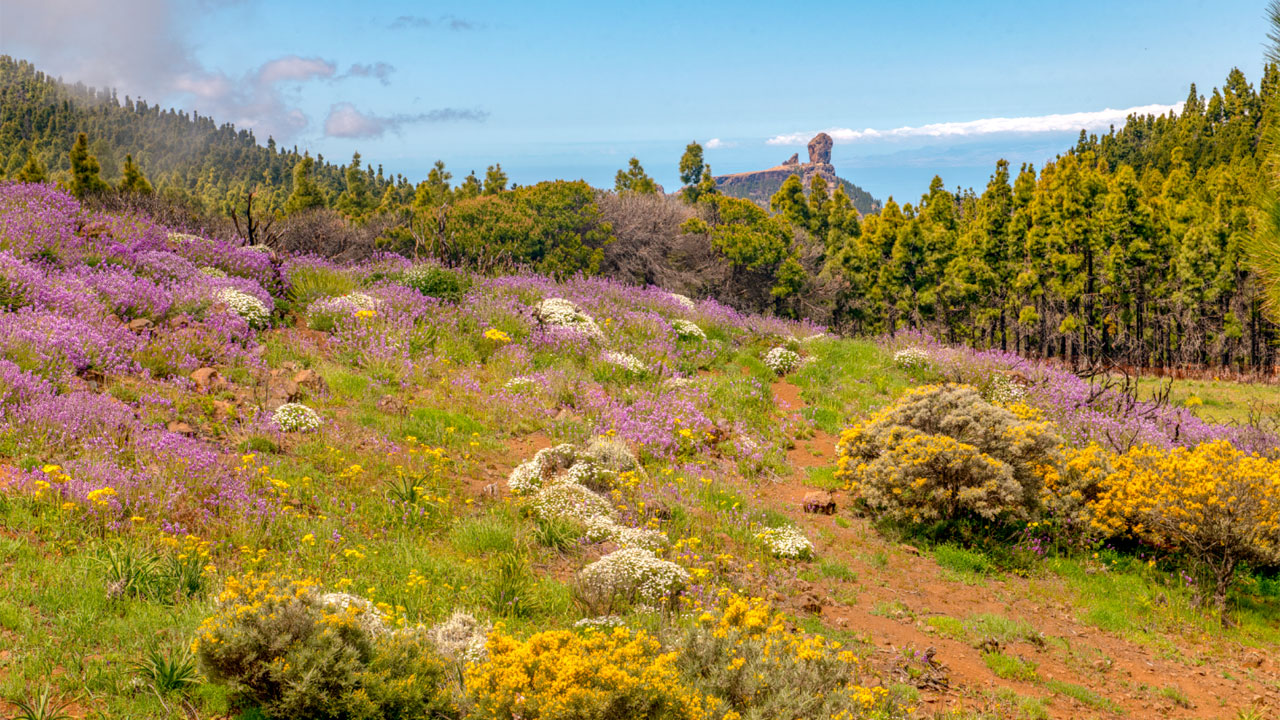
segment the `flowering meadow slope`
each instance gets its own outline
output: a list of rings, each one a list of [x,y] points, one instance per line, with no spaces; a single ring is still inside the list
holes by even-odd
[[[999,571],[978,550],[919,542],[925,554],[867,518],[868,499],[841,493],[834,434],[923,381],[1002,379],[1075,446],[1122,436],[1162,450],[1224,438],[1250,450],[1272,451],[1274,439],[1180,417],[1135,417],[1070,402],[1083,391],[1066,378],[1000,358],[928,345],[919,364],[894,365],[892,348],[828,337],[814,324],[743,314],[718,303],[594,278],[486,277],[387,254],[353,266],[188,234],[141,217],[93,212],[46,185],[2,185],[0,189],[0,716],[53,717],[58,706],[74,717],[408,718],[898,718],[996,708],[1008,717],[1072,717],[1083,708],[1122,708],[1141,718],[1156,693],[1133,690],[1137,676],[1094,677],[1076,656],[1010,620],[999,638],[969,636],[995,623],[989,614],[951,618],[938,609],[901,610],[924,589],[961,598]],[[1233,591],[1240,625],[1229,632],[1203,616],[1173,554],[1141,557],[1109,545],[1049,561],[1027,528],[1000,591],[1040,604],[1048,594],[1083,604],[1097,581],[1129,583],[1130,593],[1100,593],[1143,621],[1143,639],[1111,626],[1107,641],[1157,661],[1160,672],[1227,657],[1223,645],[1277,648],[1275,593],[1263,573]],[[1044,681],[1013,680],[995,655],[1023,640]],[[1265,664],[1249,682],[1263,693],[1273,668]],[[994,678],[1014,695],[977,691]],[[1006,601],[982,596],[968,611]]]

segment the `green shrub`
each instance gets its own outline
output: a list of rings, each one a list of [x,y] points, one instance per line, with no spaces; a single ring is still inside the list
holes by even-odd
[[[1058,448],[1062,442],[1049,423],[1025,420],[1007,409],[984,401],[976,390],[968,386],[942,385],[917,387],[895,403],[843,432],[838,447],[838,473],[873,512],[897,521],[911,523],[947,523],[973,517],[986,521],[1022,519],[1039,514],[1043,481],[1059,465]]]
[[[251,575],[229,579],[220,597],[217,612],[200,626],[194,646],[201,670],[213,682],[227,685],[234,693],[256,705],[267,718],[312,718],[318,720],[367,720],[415,717],[445,718],[458,717],[445,689],[446,666],[433,652],[424,634],[412,631],[390,631],[379,612],[366,601],[346,595],[317,595],[313,583],[266,575]]]
[[[316,265],[299,265],[290,270],[289,277],[288,299],[296,308],[303,309],[313,301],[320,298],[346,295],[356,289],[356,283],[349,273],[340,269]]]
[[[405,272],[402,280],[403,284],[427,296],[434,297],[452,303],[460,302],[471,284],[468,276],[436,265],[416,265]]]

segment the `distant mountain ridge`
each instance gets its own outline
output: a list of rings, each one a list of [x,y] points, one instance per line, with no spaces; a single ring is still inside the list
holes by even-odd
[[[798,153],[780,165],[763,170],[715,176],[717,188],[722,194],[750,200],[767,208],[771,197],[791,175],[798,175],[806,189],[814,176],[822,176],[831,191],[838,185],[842,186],[861,215],[876,213],[880,210],[882,204],[869,193],[853,183],[837,176],[830,159],[833,139],[825,133],[819,133],[808,143],[809,163],[800,163]]]

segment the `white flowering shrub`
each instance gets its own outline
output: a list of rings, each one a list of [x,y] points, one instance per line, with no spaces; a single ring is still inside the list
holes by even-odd
[[[985,394],[990,402],[1003,405],[1012,405],[1023,401],[1026,397],[1026,388],[1022,385],[1002,374],[997,374],[992,377]]]
[[[548,485],[538,490],[530,506],[535,516],[547,520],[568,520],[585,524],[593,518],[603,517],[610,518],[614,517],[615,510],[610,502],[585,486],[570,482],[561,482]]]
[[[580,310],[575,304],[568,300],[560,298],[550,298],[542,301],[535,308],[534,313],[539,322],[549,326],[571,329],[596,340],[604,340],[603,334],[593,318]]]
[[[523,376],[519,376],[511,378],[504,383],[503,388],[509,392],[520,393],[530,393],[535,392],[539,389],[539,385],[537,381],[531,378]]]
[[[226,272],[218,268],[209,266],[200,267],[198,271],[207,276],[217,278],[224,278],[228,277]]]
[[[532,459],[517,466],[508,477],[508,486],[513,495],[528,495],[535,492],[558,473],[571,467],[577,460],[576,448],[570,444],[563,444],[538,451]]]
[[[692,310],[696,308],[696,303],[690,298],[684,295],[675,293],[669,293],[670,298],[683,308],[687,310]]]
[[[299,403],[287,403],[278,407],[272,415],[272,421],[282,432],[312,432],[318,429],[322,423],[320,416],[312,409]]]
[[[316,599],[321,606],[328,608],[338,614],[347,616],[366,632],[375,637],[386,634],[390,629],[385,615],[369,600],[350,594],[338,592],[319,594]]]
[[[776,557],[784,558],[807,559],[813,556],[813,546],[811,542],[798,527],[789,525],[776,528],[767,528],[758,535],[770,553]]]
[[[690,321],[679,319],[675,319],[670,322],[678,338],[689,340],[706,340],[706,333],[696,324]]]
[[[605,615],[593,617],[583,618],[575,621],[574,628],[585,629],[591,628],[596,629],[605,629],[619,627],[625,624],[622,618],[616,615]]]
[[[310,304],[307,309],[307,323],[313,329],[327,331],[333,330],[339,319],[357,316],[362,313],[370,315],[375,314],[381,304],[380,300],[367,294],[359,292],[353,292],[345,295],[318,299]]]
[[[655,607],[670,606],[687,585],[690,578],[689,573],[676,563],[659,558],[650,550],[639,548],[623,548],[606,555],[579,572],[575,589],[579,601],[593,614],[604,615],[636,605]]]
[[[231,288],[222,288],[217,291],[214,297],[215,301],[223,305],[229,310],[244,319],[251,327],[260,328],[266,327],[269,323],[271,309],[258,298],[244,292]]]
[[[763,359],[764,364],[778,374],[783,375],[797,368],[800,364],[800,356],[795,352],[784,347],[775,347],[766,354]]]
[[[557,482],[562,482],[582,485],[593,490],[603,492],[611,488],[617,473],[601,467],[588,459],[583,458],[574,463],[570,468],[557,478]]]
[[[800,338],[799,343],[805,344],[829,337],[826,332],[822,332]]]
[[[906,348],[895,353],[894,358],[894,364],[901,369],[910,371],[927,369],[930,365],[930,357],[927,351],[921,348],[915,346]]]
[[[653,550],[668,546],[670,542],[668,536],[663,532],[647,528],[628,527],[617,523],[611,516],[597,516],[584,522],[585,531],[584,536],[588,541],[600,543],[611,542],[622,548],[638,548]]]
[[[602,354],[602,359],[609,364],[618,367],[631,374],[640,375],[646,374],[649,370],[648,366],[642,361],[634,356],[627,353],[612,351]]]

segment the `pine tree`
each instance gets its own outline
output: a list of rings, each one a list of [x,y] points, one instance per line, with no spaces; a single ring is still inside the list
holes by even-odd
[[[121,192],[128,193],[151,194],[153,190],[152,186],[145,177],[138,166],[134,162],[131,154],[127,154],[123,167],[123,176],[118,188]]]
[[[358,218],[368,213],[372,208],[373,200],[369,188],[369,179],[367,174],[361,167],[361,157],[359,153],[355,152],[350,163],[344,172],[345,188],[338,198],[335,204],[338,209],[350,217]]]
[[[28,149],[25,162],[14,177],[17,182],[24,183],[41,183],[46,181],[46,170],[35,155]]]
[[[503,171],[500,164],[495,164],[487,168],[484,182],[483,195],[495,195],[505,191],[507,187],[508,177]]]
[[[687,202],[692,203],[697,201],[705,184],[704,177],[708,172],[703,159],[703,148],[696,142],[691,142],[687,147],[679,162],[679,170],[683,196]]]
[[[803,185],[798,175],[792,174],[783,183],[770,199],[770,210],[789,222],[795,227],[807,229],[810,217],[809,205],[804,193]]]
[[[110,190],[110,186],[100,178],[99,174],[101,169],[98,160],[89,153],[86,133],[79,133],[76,141],[69,154],[72,176],[70,191],[79,199],[91,194],[103,192]]]
[[[449,202],[451,195],[450,181],[452,176],[445,168],[444,161],[436,160],[426,180],[419,184],[415,196],[414,205],[415,209],[433,208],[442,206]]]
[[[314,173],[315,162],[308,154],[304,154],[296,163],[292,171],[293,181],[292,190],[284,205],[284,210],[287,214],[291,214],[314,208],[324,207],[326,203],[323,193],[315,182]]]
[[[629,162],[628,170],[619,170],[615,177],[615,192],[621,193],[626,192],[632,192],[638,194],[657,194],[658,190],[657,184],[645,171],[636,157],[632,157]]]

